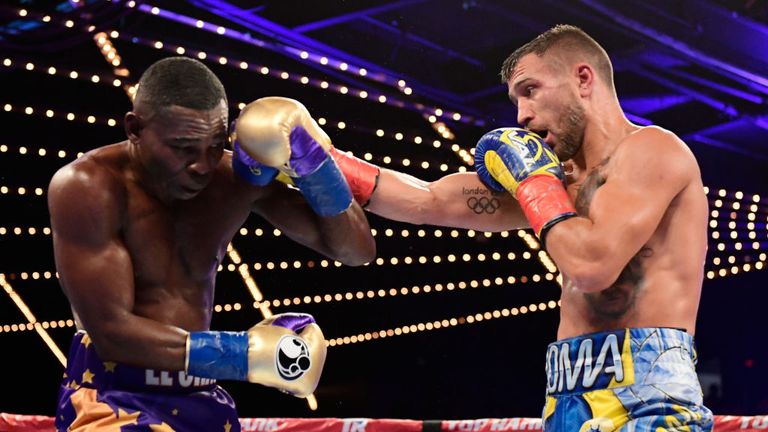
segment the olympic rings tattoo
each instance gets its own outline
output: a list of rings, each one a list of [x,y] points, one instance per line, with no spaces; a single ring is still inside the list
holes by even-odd
[[[479,214],[483,213],[492,214],[496,212],[500,207],[500,201],[496,198],[478,197],[470,197],[467,201],[467,205],[474,213]]]

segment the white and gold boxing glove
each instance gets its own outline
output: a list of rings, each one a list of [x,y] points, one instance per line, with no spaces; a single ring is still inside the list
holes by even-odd
[[[299,101],[283,97],[264,97],[245,106],[235,121],[230,133],[234,147],[233,158],[233,168],[245,179],[255,184],[271,181],[277,170],[290,177],[294,185],[299,188],[315,212],[322,216],[334,216],[346,210],[351,204],[353,197],[345,178],[330,153],[331,140]]]
[[[311,315],[300,313],[286,313],[273,316],[255,325],[246,332],[226,332],[214,331],[192,332],[188,334],[187,343],[186,372],[193,376],[226,380],[230,379],[252,382],[275,388],[298,397],[306,397],[314,391],[318,384],[325,361],[327,349],[322,331]]]

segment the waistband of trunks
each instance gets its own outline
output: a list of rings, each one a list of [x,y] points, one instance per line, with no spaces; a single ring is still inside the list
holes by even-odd
[[[577,394],[597,390],[628,386],[641,381],[650,373],[657,373],[661,370],[692,366],[696,360],[695,346],[692,336],[683,330],[670,328],[628,328],[618,330],[592,333],[556,341],[548,346],[546,359],[547,395]]]
[[[69,353],[65,379],[65,385],[99,389],[104,390],[120,390],[156,393],[184,393],[212,389],[217,385],[215,380],[187,375],[184,371],[169,371],[140,368],[114,362],[102,360],[97,354],[87,333],[83,331],[78,331],[73,338]]]

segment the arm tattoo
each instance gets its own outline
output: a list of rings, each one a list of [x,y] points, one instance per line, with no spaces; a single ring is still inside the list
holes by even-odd
[[[492,191],[486,188],[477,187],[475,188],[466,188],[462,187],[462,194],[466,199],[466,206],[476,214],[494,214],[501,206],[501,201],[495,196],[502,193]]]

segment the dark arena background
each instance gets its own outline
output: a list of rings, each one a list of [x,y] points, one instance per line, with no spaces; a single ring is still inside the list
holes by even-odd
[[[122,118],[130,108],[135,83],[148,65],[165,56],[182,55],[200,59],[218,75],[226,87],[232,119],[246,103],[264,96],[286,96],[302,101],[339,148],[367,160],[429,180],[473,168],[471,150],[482,133],[500,126],[516,126],[516,112],[497,73],[508,53],[558,22],[581,26],[604,46],[613,60],[620,103],[633,123],[669,128],[685,140],[699,161],[710,207],[709,249],[697,328],[698,370],[707,405],[718,415],[757,416],[738,420],[749,427],[768,428],[768,377],[768,256],[768,3],[761,0],[605,0],[551,1],[456,0],[260,1],[244,0],[62,1],[10,0],[0,4],[0,207],[0,361],[5,389],[0,394],[0,413],[52,416],[68,345],[75,330],[72,315],[56,278],[46,197],[48,183],[55,170],[93,148],[125,139]],[[318,406],[253,383],[225,382],[243,418],[346,418],[442,420],[539,417],[545,394],[545,346],[555,339],[559,308],[558,272],[530,230],[493,233],[391,222],[367,213],[377,242],[377,260],[355,269],[328,260],[286,238],[259,217],[252,216],[236,236],[218,274],[213,329],[244,330],[263,318],[262,312],[304,311],[315,315],[329,342],[326,368],[315,395]]]

